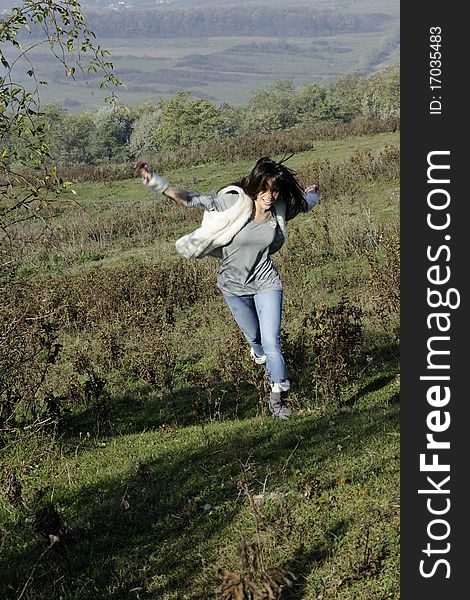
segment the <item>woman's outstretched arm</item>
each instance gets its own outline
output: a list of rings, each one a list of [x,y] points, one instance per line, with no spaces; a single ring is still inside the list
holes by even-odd
[[[200,208],[211,211],[222,211],[232,206],[234,202],[238,199],[238,195],[232,193],[215,195],[194,193],[171,185],[168,181],[154,172],[144,163],[140,163],[135,167],[138,173],[144,186],[149,190],[157,194],[163,194],[184,206],[194,208]]]
[[[307,212],[315,206],[320,203],[320,196],[319,187],[317,184],[313,184],[304,189],[305,195],[305,199],[308,205]]]
[[[164,194],[166,196],[173,199],[178,203],[187,206],[190,199],[191,195],[188,191],[172,186],[166,179],[151,171],[147,164],[143,163],[139,163],[136,167],[144,185],[156,193]]]

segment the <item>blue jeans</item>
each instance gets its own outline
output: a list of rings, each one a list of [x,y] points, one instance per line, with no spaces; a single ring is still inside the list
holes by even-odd
[[[248,342],[258,357],[266,355],[266,366],[270,379],[270,383],[278,383],[285,380],[285,362],[280,343],[280,335],[282,304],[282,290],[266,290],[253,295],[237,296],[224,294],[224,298],[234,318]]]

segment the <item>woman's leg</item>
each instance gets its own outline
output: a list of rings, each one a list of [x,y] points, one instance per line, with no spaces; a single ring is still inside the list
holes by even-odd
[[[280,342],[280,337],[282,306],[282,290],[268,290],[254,295],[254,301],[259,322],[261,337],[261,344],[267,359],[267,368],[270,378],[271,383],[277,383],[284,382],[286,377],[285,366],[285,362]]]
[[[282,292],[269,290],[252,296],[235,296],[223,295],[235,320],[258,357],[266,354],[267,363],[266,367],[270,376],[271,390],[269,397],[269,409],[274,416],[281,419],[288,419],[293,411],[286,405],[285,400],[290,384],[285,378],[285,363],[280,343],[280,330],[282,306]]]
[[[240,296],[233,296],[224,294],[224,298],[237,324],[257,356],[259,357],[263,356],[264,352],[261,342],[261,336],[259,320],[254,300],[252,295]]]

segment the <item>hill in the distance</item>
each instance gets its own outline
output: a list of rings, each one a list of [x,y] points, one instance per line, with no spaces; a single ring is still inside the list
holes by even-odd
[[[83,0],[88,26],[97,34],[97,43],[110,51],[115,73],[127,86],[118,90],[120,102],[129,106],[173,96],[180,89],[190,90],[194,96],[206,98],[217,104],[225,102],[236,105],[245,103],[253,91],[267,86],[279,79],[291,79],[297,87],[313,82],[325,83],[339,76],[354,72],[371,73],[385,66],[399,62],[399,0],[318,0],[302,5],[301,0],[289,6],[279,0],[212,1],[176,0],[160,3],[148,0],[127,0],[110,8],[113,3],[106,0]],[[59,103],[76,112],[100,107],[106,93],[100,90],[97,77],[91,77],[88,86],[84,81],[67,79],[63,67],[42,47],[30,55],[35,64],[37,78],[49,82],[40,89],[43,103]],[[31,68],[26,65],[17,71],[17,82],[25,85],[32,85],[25,73]],[[10,0],[0,0],[0,9],[15,3]]]

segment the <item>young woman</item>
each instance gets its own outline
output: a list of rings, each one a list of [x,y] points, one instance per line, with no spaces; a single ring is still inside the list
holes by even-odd
[[[142,163],[136,166],[144,184],[150,190],[164,195],[187,207],[197,207],[205,209],[204,217],[200,228],[177,241],[176,248],[184,256],[191,258],[211,255],[221,259],[217,284],[235,320],[250,345],[250,355],[257,364],[264,365],[269,375],[271,388],[268,407],[275,417],[286,419],[293,413],[285,401],[291,384],[286,377],[285,361],[280,342],[282,299],[282,283],[278,272],[271,258],[272,254],[280,249],[286,238],[285,223],[301,213],[305,213],[319,203],[319,193],[317,185],[302,189],[293,171],[280,162],[264,157],[259,159],[249,175],[236,185],[228,186],[215,195],[199,195],[173,186]]]

